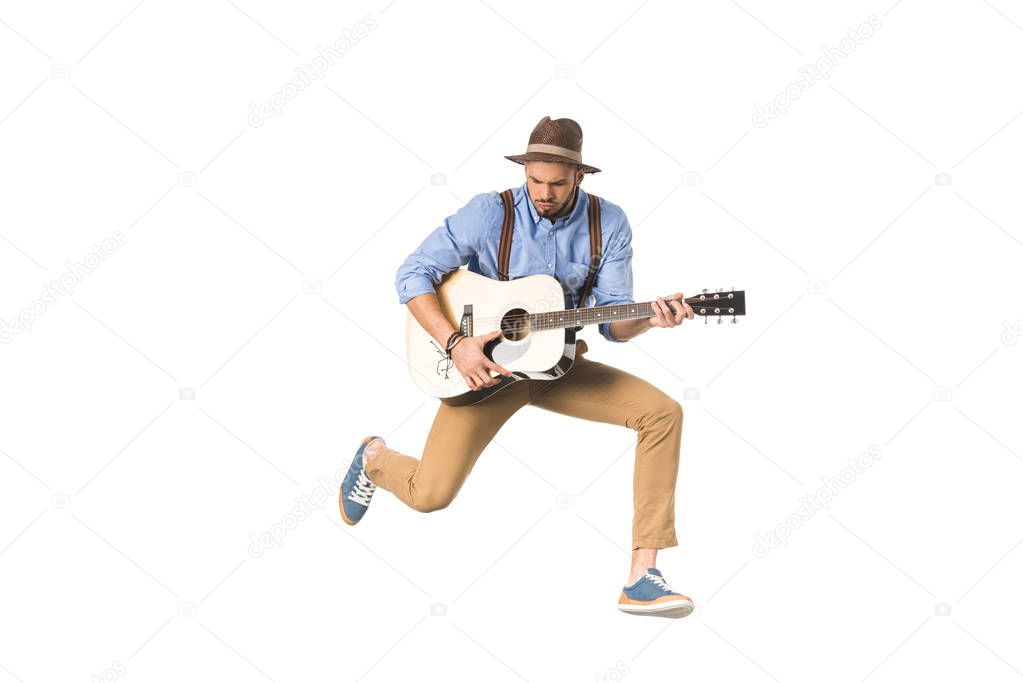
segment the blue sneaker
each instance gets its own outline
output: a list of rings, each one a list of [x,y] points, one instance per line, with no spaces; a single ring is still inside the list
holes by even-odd
[[[367,510],[376,487],[365,473],[363,454],[368,444],[373,440],[383,438],[376,436],[367,436],[361,443],[351,463],[349,470],[341,484],[339,499],[339,504],[341,515],[345,522],[350,525],[354,525],[359,522]]]
[[[660,571],[655,568],[651,568],[634,584],[624,587],[618,602],[618,608],[625,612],[636,614],[680,618],[688,615],[694,610],[694,604],[689,597],[674,591],[667,585]]]

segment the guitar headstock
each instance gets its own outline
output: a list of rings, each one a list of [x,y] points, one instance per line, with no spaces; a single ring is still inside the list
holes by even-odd
[[[685,301],[690,305],[696,315],[705,317],[705,323],[707,322],[706,318],[717,316],[719,324],[723,316],[732,316],[732,323],[736,322],[736,316],[745,315],[745,290],[735,290],[711,292],[705,289],[697,296],[686,297]]]

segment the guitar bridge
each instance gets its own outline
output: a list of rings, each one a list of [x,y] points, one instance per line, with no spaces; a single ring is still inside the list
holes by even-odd
[[[449,380],[449,375],[450,371],[454,366],[453,361],[448,357],[447,352],[443,349],[431,339],[430,343],[434,348],[440,357],[438,360],[435,370],[438,375],[442,376],[445,381]],[[467,336],[472,336],[473,328],[472,309],[472,305],[465,305],[459,324],[459,332]]]

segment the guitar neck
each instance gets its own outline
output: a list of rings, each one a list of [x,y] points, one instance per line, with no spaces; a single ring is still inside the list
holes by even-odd
[[[528,326],[534,330],[541,330],[576,327],[615,321],[656,317],[655,300],[643,302],[571,309],[532,314],[528,315]],[[715,292],[684,298],[697,315],[744,315],[743,292]],[[665,303],[679,300],[665,298]]]

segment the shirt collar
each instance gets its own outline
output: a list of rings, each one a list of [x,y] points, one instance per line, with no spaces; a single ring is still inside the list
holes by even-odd
[[[588,203],[588,196],[580,185],[577,189],[578,195],[572,211],[569,215],[561,217],[551,222],[555,226],[575,221],[581,215],[586,211],[586,206]],[[527,182],[524,181],[521,187],[523,201],[527,204],[532,218],[535,224],[539,224],[541,217],[538,213],[535,206],[528,193]]]

